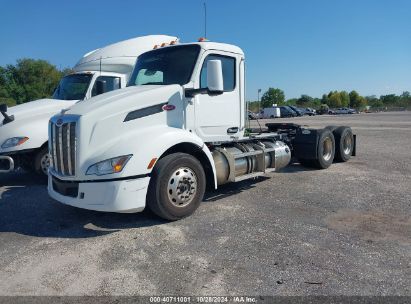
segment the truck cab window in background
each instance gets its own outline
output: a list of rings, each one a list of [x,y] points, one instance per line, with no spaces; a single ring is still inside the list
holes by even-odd
[[[200,79],[200,88],[208,88],[207,79],[207,64],[209,60],[220,60],[222,63],[224,90],[226,92],[233,91],[235,87],[235,58],[226,56],[218,55],[208,55],[204,61],[201,72]]]
[[[106,84],[106,91],[104,92],[108,92],[119,89],[121,88],[120,79],[119,77],[109,76],[98,76],[96,80],[93,87],[92,92],[92,96],[96,96],[97,94],[97,81],[104,81]]]
[[[138,57],[137,63],[129,82],[127,86],[142,85],[165,85],[176,84],[183,85],[189,82],[197,60],[200,49],[200,46],[196,45],[187,45],[185,46],[175,46],[162,48],[148,52]]]
[[[84,99],[91,80],[93,76],[92,74],[74,74],[63,77],[53,95],[53,99],[68,100],[80,100]]]

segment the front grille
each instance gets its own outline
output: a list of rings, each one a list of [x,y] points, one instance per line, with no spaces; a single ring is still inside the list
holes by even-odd
[[[60,118],[55,122],[53,118],[50,122],[49,137],[49,146],[52,163],[51,165],[53,170],[57,173],[62,176],[74,176],[76,173],[76,147],[77,143],[76,136],[76,121],[67,121]]]

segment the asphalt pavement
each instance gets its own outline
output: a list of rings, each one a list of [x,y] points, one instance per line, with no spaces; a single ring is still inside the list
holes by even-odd
[[[203,203],[193,216],[176,222],[166,222],[147,212],[139,214],[117,214],[93,212],[59,204],[48,197],[46,185],[32,175],[22,172],[0,176],[0,295],[290,295],[411,295],[411,112],[386,113],[280,119],[274,121],[291,121],[316,127],[331,125],[348,125],[353,127],[358,143],[357,156],[348,162],[335,164],[326,170],[312,170],[293,163],[281,173],[270,174],[266,177],[223,186],[217,191],[208,193]]]

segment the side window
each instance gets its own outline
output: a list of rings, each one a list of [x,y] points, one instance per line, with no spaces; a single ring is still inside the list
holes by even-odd
[[[98,95],[97,92],[97,81],[104,81],[106,84],[106,88],[105,93],[108,92],[122,88],[121,87],[121,81],[119,77],[105,76],[98,76],[93,86],[92,91],[92,96],[94,96]]]
[[[226,56],[218,55],[208,55],[204,61],[201,72],[200,79],[200,88],[207,88],[207,62],[210,60],[220,60],[222,63],[223,74],[224,90],[226,92],[234,90],[235,86],[235,77],[236,73],[235,66],[235,58]]]

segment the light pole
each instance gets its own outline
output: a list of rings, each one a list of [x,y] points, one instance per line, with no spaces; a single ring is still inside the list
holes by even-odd
[[[260,89],[258,89],[258,115],[260,112],[260,94],[262,90]]]

